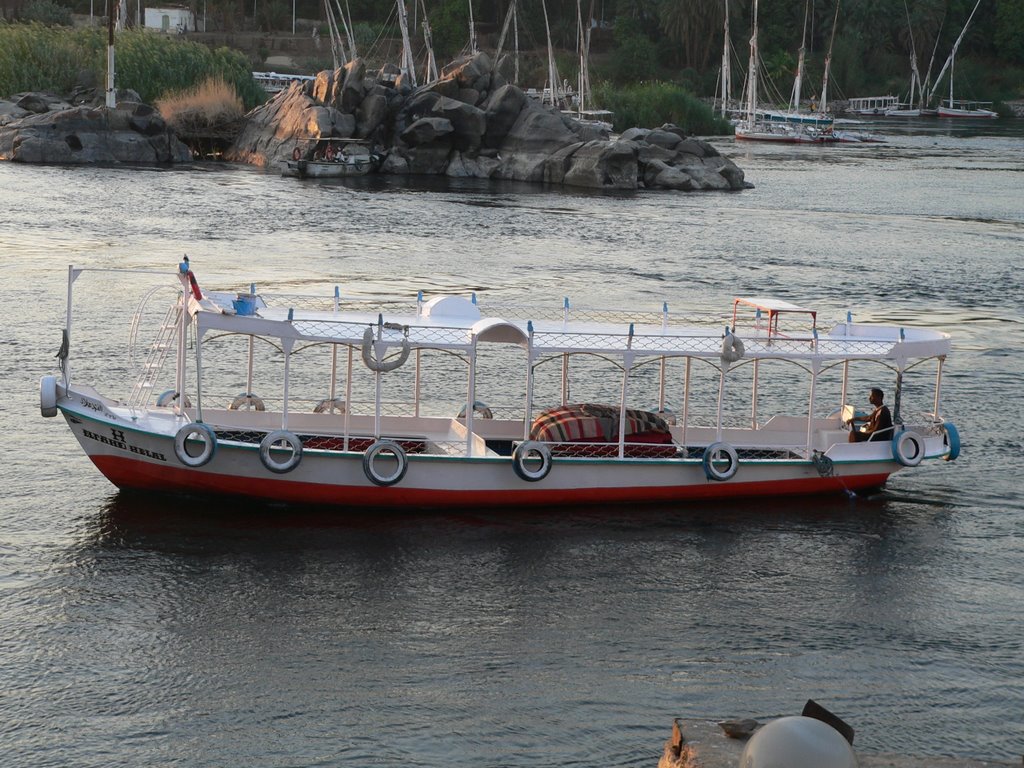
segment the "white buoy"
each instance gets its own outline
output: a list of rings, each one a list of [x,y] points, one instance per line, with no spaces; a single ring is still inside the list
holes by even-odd
[[[858,768],[858,762],[851,746],[839,732],[821,720],[802,716],[791,716],[772,721],[756,731],[747,744],[741,756],[739,768]]]

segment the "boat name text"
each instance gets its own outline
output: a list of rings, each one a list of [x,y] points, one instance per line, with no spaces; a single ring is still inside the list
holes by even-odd
[[[106,437],[83,428],[83,435],[88,438],[109,446],[123,450],[149,458],[160,461],[166,461],[165,455],[155,452],[129,444],[125,441],[125,435],[122,430],[111,428],[112,437]]]

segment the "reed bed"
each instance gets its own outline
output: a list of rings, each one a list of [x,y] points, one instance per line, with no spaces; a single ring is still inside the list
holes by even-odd
[[[180,136],[206,136],[223,133],[236,133],[238,121],[245,115],[244,106],[233,85],[220,78],[210,78],[196,87],[158,99],[155,104],[165,121]]]
[[[202,44],[141,30],[130,30],[117,33],[115,44],[116,87],[135,90],[144,102],[153,103],[165,95],[186,91],[212,78],[231,84],[247,110],[266,100],[266,95],[252,78],[249,60],[243,53],[226,47],[212,50]],[[76,85],[88,80],[97,83],[104,83],[106,62],[106,31],[98,28],[47,27],[37,23],[15,24],[0,22],[0,97],[26,91],[46,91],[67,95]]]

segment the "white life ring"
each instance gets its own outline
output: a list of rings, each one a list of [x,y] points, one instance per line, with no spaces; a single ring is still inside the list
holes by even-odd
[[[57,401],[56,376],[48,375],[42,377],[40,381],[40,408],[42,417],[53,417],[58,414]]]
[[[175,455],[182,464],[188,467],[195,468],[205,465],[213,458],[216,452],[217,440],[215,430],[203,423],[196,422],[182,426],[175,435],[174,444]],[[188,441],[194,442],[201,442],[203,446],[201,451],[194,455],[188,452]]]
[[[260,412],[265,411],[265,405],[263,400],[259,397],[251,393],[243,393],[238,394],[228,406],[229,410],[254,410]]]
[[[481,401],[475,401],[473,405],[473,412],[475,417],[483,419],[493,419],[493,413],[487,404]],[[464,404],[456,418],[465,419],[467,415],[467,408]]]
[[[550,471],[552,466],[552,459],[549,447],[540,441],[527,440],[519,444],[513,452],[512,463],[513,469],[517,476],[528,482],[536,482],[544,479]],[[539,466],[532,466],[539,461]]]
[[[277,474],[285,474],[295,469],[299,464],[302,458],[303,448],[301,440],[294,434],[285,430],[276,430],[266,435],[261,442],[259,449],[261,462],[268,470]],[[291,454],[285,459],[279,462],[273,455],[272,449],[277,448],[279,443],[284,443]]]
[[[736,449],[724,442],[715,442],[705,449],[702,460],[702,465],[706,476],[709,480],[724,481],[731,479],[736,473],[738,469],[738,455]],[[727,465],[723,468],[718,465],[724,461],[728,461]]]
[[[179,397],[178,393],[173,390],[168,390],[160,394],[156,401],[156,407],[173,407],[176,403]],[[192,403],[186,394],[183,401],[183,407],[188,408],[192,407]]]
[[[914,432],[902,430],[892,438],[892,455],[902,466],[913,467],[921,463],[925,453],[925,446],[923,440]]]
[[[322,413],[335,412],[345,414],[347,409],[345,399],[338,397],[331,399],[322,399],[314,408],[314,413]]]
[[[399,355],[391,360],[376,360],[373,355],[374,331],[372,327],[368,327],[364,332],[361,348],[362,358],[366,367],[375,372],[387,372],[397,369],[407,361],[411,350],[408,340],[403,338]]]
[[[404,478],[408,467],[407,455],[399,444],[387,440],[377,440],[364,452],[362,461],[364,472],[369,480],[376,485],[384,487],[396,484]],[[389,474],[384,474],[378,469],[377,460],[382,454],[391,454],[397,465],[394,471]]]
[[[744,346],[742,340],[733,333],[727,332],[723,340],[721,355],[720,355],[722,362],[727,364],[735,362],[741,359],[745,352]]]

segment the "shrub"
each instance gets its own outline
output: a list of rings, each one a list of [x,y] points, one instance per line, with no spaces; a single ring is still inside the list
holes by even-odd
[[[118,32],[115,44],[116,86],[135,90],[145,102],[152,103],[167,93],[178,93],[194,87],[212,77],[218,77],[231,84],[248,109],[266,100],[266,95],[252,78],[250,62],[244,53],[224,47],[213,51],[201,44],[141,30]],[[0,22],[0,96],[34,89],[69,94],[83,69],[91,70],[99,83],[104,79],[106,63],[105,55],[106,31],[98,28],[76,29],[46,27],[36,22],[29,24],[8,24]]]
[[[51,0],[30,0],[23,7],[19,16],[23,21],[30,22],[34,21],[49,26],[72,26],[72,15],[70,9]]]
[[[607,83],[595,85],[595,103],[615,113],[615,128],[620,131],[633,127],[656,127],[666,123],[674,123],[689,134],[704,135],[725,135],[732,132],[730,124],[714,115],[710,107],[676,84],[659,82],[617,87]]]

